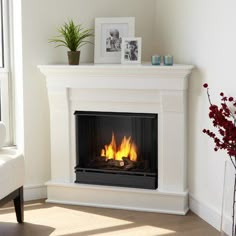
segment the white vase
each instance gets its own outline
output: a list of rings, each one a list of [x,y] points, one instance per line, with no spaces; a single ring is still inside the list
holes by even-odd
[[[220,227],[221,236],[235,236],[236,234],[235,230],[236,214],[236,204],[234,208],[233,206],[233,202],[235,199],[234,193],[235,183],[235,176],[236,172],[235,168],[229,157],[225,162],[224,182],[223,193],[222,209],[221,220],[221,229]],[[233,213],[234,215],[234,225],[233,222]]]

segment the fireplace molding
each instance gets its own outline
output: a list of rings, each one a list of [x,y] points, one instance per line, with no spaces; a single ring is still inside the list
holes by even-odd
[[[48,65],[38,66],[41,72],[45,75],[49,101],[50,113],[51,148],[51,179],[46,183],[47,189],[48,202],[55,202],[60,203],[128,209],[179,214],[185,214],[188,210],[187,167],[187,143],[186,139],[187,129],[187,98],[188,78],[193,68],[191,65],[157,66],[152,66],[147,64],[137,65],[91,65],[74,66],[60,65]],[[75,110],[88,111],[123,112],[158,113],[158,190],[135,189],[119,187],[78,184],[74,184],[75,176],[74,170],[75,164],[75,124],[73,114]]]

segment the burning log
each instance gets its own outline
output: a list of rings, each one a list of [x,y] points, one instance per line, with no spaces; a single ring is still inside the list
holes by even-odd
[[[99,156],[97,157],[96,157],[91,161],[89,166],[95,168],[101,168],[99,169],[105,168],[103,169],[115,168],[125,170],[129,170],[133,169],[138,168],[141,166],[143,167],[147,165],[148,164],[142,161],[141,163],[139,162],[135,162],[131,160],[127,157],[122,157],[122,160],[108,159],[104,156]]]
[[[126,157],[122,157],[122,158],[124,162],[124,168],[125,170],[129,170],[135,168],[135,163],[128,158]]]
[[[121,161],[112,159],[108,159],[107,162],[107,166],[116,167],[123,167],[125,165],[124,162],[125,161]]]
[[[93,160],[90,162],[90,166],[93,167],[97,168],[110,167],[116,167],[121,168],[125,165],[123,160],[119,161],[121,160],[108,159],[107,161],[106,157],[102,156],[98,156],[100,157],[97,157]]]

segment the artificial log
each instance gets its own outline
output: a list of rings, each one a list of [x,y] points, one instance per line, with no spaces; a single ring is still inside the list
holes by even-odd
[[[125,164],[124,167],[125,170],[129,170],[134,168],[135,167],[135,163],[128,158],[126,157],[124,157],[122,158]]]
[[[96,157],[91,161],[89,166],[93,168],[106,169],[112,168],[110,169],[116,168],[122,170],[129,170],[137,168],[139,168],[141,164],[141,166],[146,166],[147,163],[143,162],[141,163],[132,161],[127,157],[122,157],[122,160],[107,159],[107,158],[103,156],[99,156],[97,157]]]
[[[114,167],[123,167],[124,165],[124,161],[116,160],[112,159],[108,159],[107,162],[107,166]]]
[[[106,157],[100,156],[99,157],[95,157],[95,159],[90,162],[90,166],[92,167],[99,168],[106,167],[107,165]]]
[[[97,168],[114,167],[122,168],[124,166],[124,162],[123,160],[119,161],[121,160],[107,159],[105,158],[107,157],[99,156],[101,157],[96,157],[95,159],[90,162],[90,166],[93,167]]]

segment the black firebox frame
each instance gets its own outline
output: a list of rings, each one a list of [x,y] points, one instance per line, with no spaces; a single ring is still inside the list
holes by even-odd
[[[141,188],[148,189],[156,189],[157,187],[157,174],[155,173],[130,172],[124,171],[117,171],[96,169],[82,168],[76,167],[75,169],[76,175],[76,179],[75,183],[93,184],[104,185],[114,186],[127,187]]]
[[[158,185],[157,176],[158,176],[157,169],[157,133],[157,114],[137,113],[127,113],[105,112],[97,112],[77,111],[74,113],[75,117],[76,139],[76,157],[77,161],[75,169],[76,177],[75,183],[89,184],[102,185],[125,187],[141,188],[146,189],[157,189]],[[91,115],[100,116],[122,116],[139,117],[143,118],[148,119],[152,122],[152,131],[153,141],[155,144],[155,146],[152,151],[153,151],[156,159],[156,164],[155,168],[150,171],[133,171],[117,170],[101,169],[91,168],[83,166],[79,163],[79,124],[79,117],[84,116],[93,116]]]

